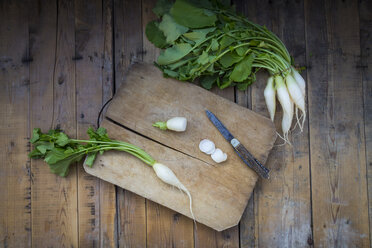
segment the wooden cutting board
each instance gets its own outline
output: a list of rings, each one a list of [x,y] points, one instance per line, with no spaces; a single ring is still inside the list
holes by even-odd
[[[110,137],[132,143],[142,148],[150,154],[158,161],[168,166],[189,190],[193,198],[193,211],[197,221],[219,231],[223,230],[238,224],[258,178],[256,174],[242,162],[233,149],[208,119],[205,113],[206,109],[212,111],[255,157],[264,164],[277,136],[274,127],[270,120],[234,103],[216,95],[195,85],[167,78],[163,78],[162,74],[155,66],[147,64],[135,64],[129,70],[124,82],[108,108],[105,119],[102,124],[107,130]],[[112,151],[98,156],[92,168],[84,167],[87,173],[98,177],[190,217],[189,204],[187,196],[179,190],[160,181],[156,176],[153,169],[134,157],[125,153]],[[217,146],[229,155],[226,162],[219,164],[214,163],[210,156],[200,152],[198,146],[200,141],[206,138],[212,140]],[[166,120],[176,116],[185,116],[188,121],[187,131],[180,133],[161,130],[152,126],[153,122]]]

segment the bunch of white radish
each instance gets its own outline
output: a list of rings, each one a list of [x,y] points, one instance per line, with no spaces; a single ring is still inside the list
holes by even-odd
[[[264,95],[266,103],[270,116],[271,120],[274,121],[274,119],[276,108],[276,95],[278,99],[283,111],[282,123],[282,127],[283,137],[284,141],[290,143],[288,137],[289,132],[291,127],[294,113],[294,106],[296,109],[296,116],[297,122],[302,132],[306,117],[305,102],[306,86],[305,81],[295,68],[291,67],[291,70],[285,75],[281,75],[269,76],[266,87],[264,91]],[[300,118],[298,115],[298,109],[302,112],[302,116]],[[302,117],[302,123],[299,122]]]

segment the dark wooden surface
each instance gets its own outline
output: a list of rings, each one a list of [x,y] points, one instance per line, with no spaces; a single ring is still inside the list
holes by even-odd
[[[68,178],[60,178],[50,173],[43,161],[28,160],[29,142],[32,128],[40,126],[43,130],[60,127],[73,137],[85,137],[85,128],[96,123],[98,111],[120,86],[126,70],[133,59],[152,62],[159,53],[146,39],[144,32],[146,23],[156,17],[151,13],[155,0],[130,1],[108,0],[93,0],[22,1],[1,0],[0,6],[0,247],[230,247],[370,247],[372,203],[372,1],[268,0],[234,1],[238,10],[255,22],[265,25],[282,39],[295,59],[297,65],[308,68],[302,74],[308,81],[307,96],[308,119],[303,133],[293,132],[293,146],[275,146],[266,164],[272,171],[271,181],[259,181],[239,225],[220,233],[199,224],[196,229],[191,220],[157,204],[86,174],[80,165],[73,167]],[[268,115],[263,98],[266,74],[261,72],[256,83],[243,93],[232,89],[214,92],[264,115]]]

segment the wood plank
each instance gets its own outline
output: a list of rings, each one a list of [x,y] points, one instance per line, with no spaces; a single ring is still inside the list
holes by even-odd
[[[255,245],[255,199],[256,191],[255,188],[249,200],[243,215],[239,224],[239,239],[240,247],[244,248],[247,247],[254,247]],[[235,88],[235,99],[236,103],[242,106],[247,108],[252,109],[252,87],[248,87],[248,89],[244,91],[240,91]],[[237,1],[233,1],[236,6],[237,12],[245,16],[249,15],[251,18],[254,17],[255,5],[251,6],[244,1],[241,0]],[[261,77],[260,73],[257,78],[258,78],[257,83],[262,83]],[[250,16],[249,13],[253,13]]]
[[[297,128],[292,134],[293,146],[278,146],[273,149],[267,162],[267,166],[272,169],[272,177],[270,181],[260,181],[255,191],[254,200],[256,220],[244,219],[245,229],[241,228],[241,243],[242,247],[262,246],[267,247],[279,246],[284,247],[295,246],[306,246],[312,241],[311,226],[311,214],[309,168],[308,137],[307,125],[305,131],[300,134]],[[281,38],[294,58],[297,65],[305,65],[305,54],[303,5],[303,1],[284,1],[268,2],[256,1],[248,3],[244,2],[240,9],[253,21],[266,26]],[[266,85],[267,73],[258,73],[257,82],[252,85],[252,109],[268,117],[268,113],[262,92]],[[279,106],[276,115],[276,124],[277,130],[281,130],[281,111]],[[252,210],[249,211],[248,218],[252,218]],[[283,142],[278,138],[276,145]]]
[[[359,4],[360,28],[361,61],[359,65],[356,66],[361,70],[362,75],[364,98],[364,114],[365,136],[366,158],[367,177],[368,189],[369,215],[369,223],[371,228],[372,224],[372,58],[370,53],[372,41],[372,1],[360,1]],[[372,228],[370,229],[370,241],[372,237]]]
[[[196,230],[195,237],[195,241],[196,247],[209,247],[213,246],[220,247],[239,247],[239,227],[235,226],[221,232],[218,232],[204,225],[199,225],[199,229]],[[233,87],[228,88],[223,90],[221,90],[216,87],[214,87],[211,91],[220,96],[233,102],[235,101],[235,91]]]
[[[103,73],[102,68],[104,65],[104,30],[105,26],[103,22],[103,2],[98,0],[89,2],[76,0],[75,3],[75,39],[76,79],[77,103],[77,137],[83,139],[88,138],[86,131],[88,127],[96,125],[98,113],[102,105],[103,96]],[[100,245],[111,246],[115,244],[113,227],[115,223],[115,191],[109,190],[109,195],[106,200],[112,200],[107,203],[101,201],[102,194],[100,187],[100,179],[89,175],[84,170],[80,162],[78,170],[79,222],[79,245],[83,247],[96,247]],[[105,224],[110,224],[110,234],[105,231],[100,231]],[[106,204],[106,209],[101,211],[101,203]],[[104,211],[109,211],[104,219],[103,217]],[[105,222],[102,226],[101,221]],[[103,235],[104,232],[108,233]]]
[[[7,1],[1,1],[0,6],[0,80],[2,87],[0,94],[0,149],[1,147],[0,159],[0,247],[26,247],[31,245],[31,182],[30,164],[27,154],[29,151],[29,145],[28,141],[29,133],[28,127],[29,123],[28,115],[29,111],[29,89],[30,85],[29,74],[29,68],[28,13],[27,11],[28,5],[19,2]]]
[[[33,58],[30,70],[31,86],[31,97],[30,101],[31,111],[31,128],[40,127],[45,131],[51,128],[62,128],[71,137],[76,137],[75,84],[75,63],[72,59],[75,51],[75,33],[74,24],[73,1],[58,1],[58,6],[53,1],[39,1],[32,12],[33,23],[31,38],[33,45],[31,51]],[[32,188],[32,244],[40,246],[53,246],[58,245],[68,247],[78,247],[77,184],[76,166],[71,167],[68,177],[62,178],[51,173],[44,161],[33,161],[32,166],[33,183]]]
[[[118,89],[124,80],[126,71],[128,67],[133,59],[138,60],[142,60],[142,34],[141,11],[141,1],[118,0],[114,0],[114,36],[115,84],[115,88]],[[143,198],[128,191],[119,188],[117,189],[118,213],[118,241],[120,247],[146,247],[146,203]]]
[[[100,247],[118,247],[117,221],[116,198],[116,188],[113,184],[100,180]],[[102,78],[103,82],[102,93],[102,99],[104,104],[112,97],[114,88],[113,58],[113,0],[103,0],[103,31],[104,35],[103,39],[103,59]]]
[[[366,178],[366,164],[365,143],[363,128],[363,85],[361,81],[361,72],[356,68],[360,60],[360,45],[358,7],[358,3],[354,1],[305,1],[307,59],[309,64],[308,79],[311,165],[313,222],[314,226],[314,245],[320,247],[369,247],[368,204]]]
[[[149,200],[146,200],[147,226],[147,245],[150,247],[194,247],[194,236],[193,221],[189,218],[174,211]],[[155,14],[152,11],[157,1],[155,0],[142,0],[142,27],[143,39],[143,61],[150,63],[155,62],[160,52],[160,49],[156,48],[152,43],[148,41],[145,32],[147,23],[157,18]]]

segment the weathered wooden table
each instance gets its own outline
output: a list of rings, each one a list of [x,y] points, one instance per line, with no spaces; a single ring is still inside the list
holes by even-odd
[[[371,180],[372,170],[372,60],[370,51],[372,40],[372,1],[293,1],[234,1],[238,9],[255,22],[266,25],[283,39],[298,65],[308,67],[303,73],[308,83],[308,119],[304,133],[293,132],[293,146],[275,146],[266,165],[272,169],[272,180],[259,182],[242,218],[240,225],[219,233],[199,224],[194,228],[192,220],[145,199],[86,174],[80,164],[73,168],[67,179],[54,176],[43,161],[28,160],[27,153],[30,149],[29,138],[33,127],[45,129],[60,127],[72,136],[85,137],[86,127],[96,124],[98,111],[120,85],[132,58],[152,63],[159,52],[147,40],[144,33],[146,23],[155,18],[151,10],[156,2],[151,0],[133,1],[100,0],[88,1],[18,1],[2,0],[0,4],[0,209],[0,247],[115,247],[254,247],[370,247],[370,217],[368,212],[372,197]],[[267,116],[262,92],[267,76],[263,73],[249,90],[242,92],[231,89],[214,92]]]

